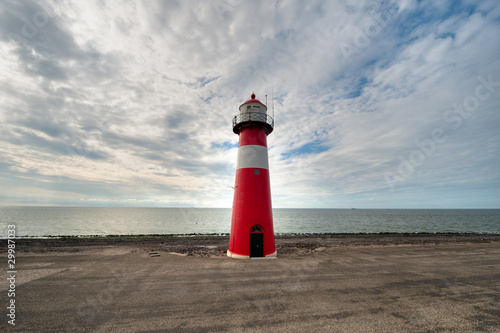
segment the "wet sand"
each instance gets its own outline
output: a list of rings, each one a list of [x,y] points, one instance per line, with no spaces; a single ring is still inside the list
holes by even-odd
[[[46,332],[300,332],[309,331],[352,332],[498,332],[500,325],[500,235],[366,235],[322,236],[277,237],[278,259],[254,260],[234,260],[226,257],[228,237],[149,237],[133,238],[18,240],[16,288],[16,328],[8,326],[5,311],[0,326],[1,331]],[[6,302],[6,283],[2,281],[2,299]]]

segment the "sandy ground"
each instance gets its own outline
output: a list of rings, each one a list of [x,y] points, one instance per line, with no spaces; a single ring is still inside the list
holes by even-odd
[[[87,239],[18,240],[16,256],[16,327],[8,326],[6,314],[8,284],[2,279],[0,300],[4,313],[0,331],[39,332],[346,332],[500,332],[500,235],[346,235],[340,236],[277,237],[278,259],[234,260],[223,255],[228,243],[228,237],[214,237]]]

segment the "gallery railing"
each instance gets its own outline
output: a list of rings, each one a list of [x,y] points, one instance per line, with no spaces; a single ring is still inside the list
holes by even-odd
[[[266,129],[268,134],[272,132],[274,127],[274,119],[265,113],[257,112],[244,112],[246,113],[241,113],[237,115],[233,118],[233,132],[237,134],[239,133],[241,128],[253,124],[263,124]]]

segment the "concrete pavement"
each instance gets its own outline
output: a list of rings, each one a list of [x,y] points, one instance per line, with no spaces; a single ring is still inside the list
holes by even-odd
[[[0,331],[33,332],[317,332],[500,332],[500,241],[491,243],[382,246],[357,246],[322,248],[308,255],[286,255],[267,260],[236,260],[225,257],[207,258],[148,252],[131,246],[117,246],[93,248],[81,252],[19,253],[17,257],[16,304],[16,327],[7,324],[7,284],[3,280],[2,289],[3,318]]]

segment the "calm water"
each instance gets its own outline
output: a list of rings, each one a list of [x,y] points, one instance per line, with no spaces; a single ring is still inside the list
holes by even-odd
[[[231,209],[197,208],[112,208],[74,207],[0,207],[1,237],[5,239],[7,232],[7,224],[16,224],[17,236],[40,236],[81,235],[171,234],[210,233],[230,233]],[[500,210],[496,209],[475,210],[471,209],[457,210],[412,210],[358,209],[273,209],[275,233],[370,233],[393,232],[460,232],[483,233],[500,233]]]

